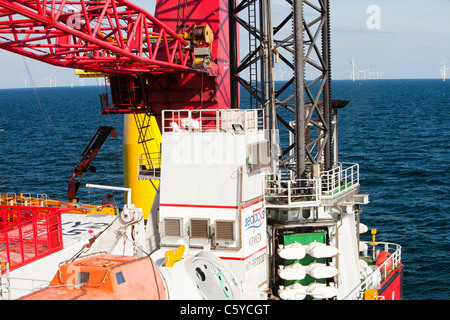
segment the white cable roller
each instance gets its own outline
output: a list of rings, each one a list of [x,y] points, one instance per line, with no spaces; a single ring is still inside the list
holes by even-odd
[[[365,224],[361,223],[359,223],[359,233],[362,234],[368,232],[369,229],[368,228]]]
[[[310,295],[315,299],[329,299],[337,295],[338,291],[336,287],[330,286],[325,285],[327,284],[313,282],[306,287],[306,292]]]
[[[288,260],[295,260],[304,258],[306,254],[305,250],[306,246],[296,242],[293,243],[285,246],[283,245],[279,245],[279,249],[277,251],[278,255],[282,258]]]
[[[288,266],[284,266],[280,265],[278,270],[278,274],[282,279],[287,280],[301,280],[305,278],[306,274],[306,267],[298,263],[295,263]]]
[[[306,248],[305,252],[315,258],[329,258],[334,256],[337,255],[338,251],[337,247],[327,245],[323,243],[321,243],[314,241],[309,244]]]
[[[310,275],[312,277],[318,279],[323,279],[333,277],[338,274],[338,271],[336,267],[332,266],[328,266],[324,264],[320,263],[317,263],[313,262],[313,263],[309,264],[306,269],[306,273]]]
[[[361,242],[359,242],[359,251],[362,252],[366,251],[368,250],[368,246],[367,243]]]
[[[303,300],[306,296],[307,295],[306,291],[306,287],[305,287],[298,283],[295,283],[291,285],[286,287],[282,286],[279,287],[278,294],[279,297],[284,300]]]

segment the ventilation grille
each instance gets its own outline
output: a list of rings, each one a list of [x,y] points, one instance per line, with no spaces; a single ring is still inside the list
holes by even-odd
[[[216,231],[215,229],[216,235],[216,240],[225,241],[236,241],[235,236],[234,227],[235,221],[223,221],[217,220],[216,223]]]
[[[248,171],[253,172],[270,166],[270,156],[269,141],[263,141],[248,145],[248,159],[247,157]]]
[[[163,222],[164,226],[164,236],[171,237],[181,237],[183,236],[182,227],[182,218],[164,218]]]
[[[204,239],[208,239],[209,237],[209,219],[191,219],[190,222],[190,236],[191,238]]]

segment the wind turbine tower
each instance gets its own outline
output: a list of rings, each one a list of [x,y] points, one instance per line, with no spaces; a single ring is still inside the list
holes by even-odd
[[[449,62],[443,57],[445,56],[442,56],[441,65],[441,70],[440,68],[441,75],[443,79],[444,83],[446,79],[447,70],[449,70],[450,68],[447,68],[446,66],[446,62]]]
[[[49,85],[50,89],[52,86],[52,82],[53,80],[52,75],[53,77],[53,72],[51,72],[50,76],[46,78],[43,79],[45,80],[49,80]]]
[[[353,58],[351,62],[352,64],[352,70],[346,70],[349,71],[351,74],[351,78],[354,82],[355,80],[356,76],[359,72],[360,71],[356,71],[357,69],[354,58]]]

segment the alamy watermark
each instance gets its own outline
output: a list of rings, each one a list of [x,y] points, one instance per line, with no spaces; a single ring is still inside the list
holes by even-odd
[[[238,163],[247,158],[247,163],[257,163],[261,165],[269,165],[271,161],[269,151],[273,148],[278,148],[277,143],[273,146],[263,146],[255,147],[249,154],[249,148],[263,141],[259,140],[255,140],[245,135],[221,134],[197,134],[173,134],[167,135],[166,146],[170,161],[174,165],[228,165]],[[273,137],[277,138],[279,134],[277,130],[271,130]]]
[[[370,5],[369,7],[368,5],[366,12],[369,16],[366,21],[366,25],[368,29],[373,30],[377,30],[381,29],[381,10],[380,6],[376,5]]]
[[[74,12],[67,20],[67,26],[73,29],[77,30],[81,30],[82,24],[81,26],[81,22],[82,12]]]

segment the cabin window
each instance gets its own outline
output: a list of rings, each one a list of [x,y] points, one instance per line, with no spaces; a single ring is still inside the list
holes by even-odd
[[[118,285],[119,283],[119,285],[125,282],[124,276],[122,272],[118,272],[117,274],[116,272],[116,279]]]
[[[90,273],[88,272],[79,272],[77,276],[77,283],[79,284],[84,283],[88,283],[89,281]]]

